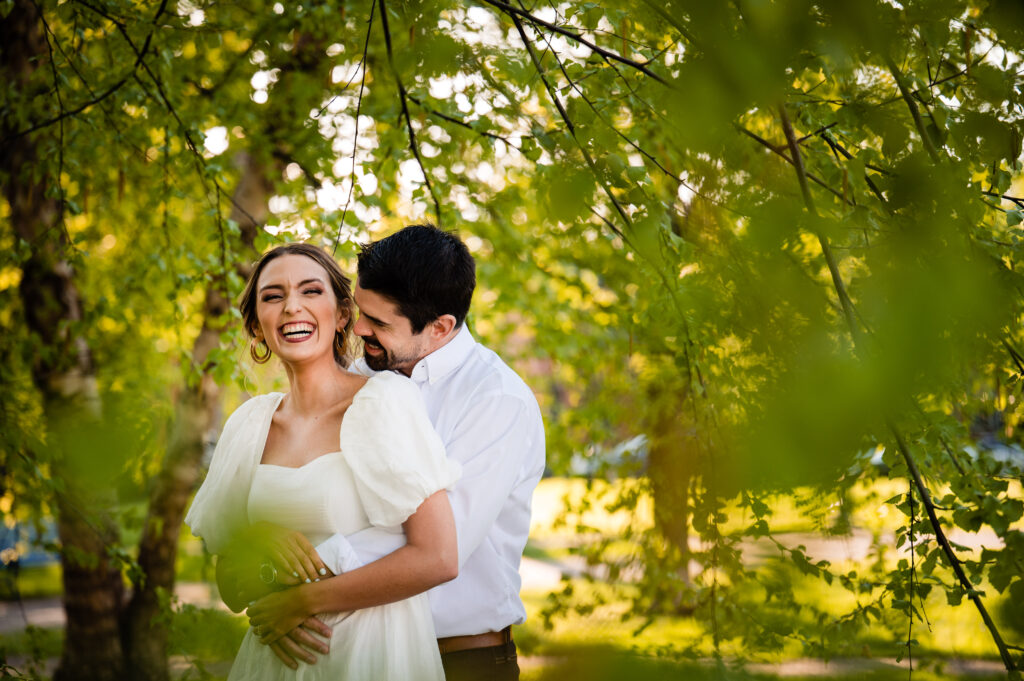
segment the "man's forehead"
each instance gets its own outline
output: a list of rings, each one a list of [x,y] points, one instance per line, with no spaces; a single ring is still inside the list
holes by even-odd
[[[397,302],[391,298],[375,291],[362,288],[357,280],[353,293],[354,300],[361,313],[386,321],[392,321],[396,318],[405,318],[400,311]]]

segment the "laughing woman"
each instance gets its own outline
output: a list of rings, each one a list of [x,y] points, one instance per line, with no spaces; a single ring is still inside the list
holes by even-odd
[[[443,674],[425,591],[457,574],[457,548],[451,510],[444,490],[458,477],[427,417],[417,388],[406,378],[387,371],[368,379],[348,372],[347,338],[353,324],[349,282],[330,256],[308,244],[288,244],[267,252],[252,272],[239,307],[252,341],[252,356],[259,363],[276,354],[286,370],[290,392],[261,395],[248,400],[227,420],[206,478],[185,520],[218,559],[218,580],[224,600],[236,613],[249,605],[250,627],[232,667],[229,680],[326,679],[377,681],[389,679],[440,680]],[[336,533],[353,539],[331,563],[344,565],[343,573],[333,576],[312,546]],[[329,635],[330,647],[297,628],[304,623]],[[324,653],[316,659],[295,646],[300,640]],[[295,656],[316,664],[295,664]]]

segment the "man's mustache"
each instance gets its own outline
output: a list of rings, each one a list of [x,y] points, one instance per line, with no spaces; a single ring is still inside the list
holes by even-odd
[[[377,341],[375,337],[371,336],[359,336],[363,341],[365,345],[370,345],[376,348],[383,349],[383,346]]]

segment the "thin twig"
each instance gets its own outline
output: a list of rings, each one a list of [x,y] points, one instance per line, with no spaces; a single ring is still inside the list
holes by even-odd
[[[908,108],[926,151],[934,162],[938,162],[940,157],[928,131],[925,127],[918,106],[904,80],[901,72],[889,55],[885,57],[886,66],[895,80],[902,97]]]
[[[564,65],[552,48],[552,53],[557,65],[571,88],[580,95],[594,113],[605,125],[630,146],[647,158],[660,170],[675,181],[679,181],[677,175],[666,168],[652,155],[615,127],[594,104],[586,95],[576,82],[571,79]],[[550,48],[550,42],[547,36],[542,37]]]
[[[486,131],[477,129],[467,122],[436,110],[424,104],[419,98],[409,94],[408,99],[419,106],[429,115],[433,116],[460,126],[482,136],[501,141],[518,151],[510,139],[500,135]],[[533,136],[525,135],[519,139],[528,139]]]
[[[12,140],[39,130],[60,122],[67,118],[74,116],[94,105],[99,103],[117,91],[134,76],[138,69],[143,63],[144,57],[148,50],[156,30],[156,22],[166,7],[167,0],[162,1],[152,21],[153,27],[148,34],[141,49],[136,49],[132,46],[137,56],[136,60],[127,72],[112,85],[100,94],[75,107],[64,110],[59,116],[32,125],[27,128],[7,136],[3,141],[7,144]]]
[[[632,223],[622,206],[613,194],[601,176],[589,152],[576,136],[575,127],[545,74],[542,66],[518,16],[513,14],[512,19],[523,42],[546,89],[567,128],[570,135],[580,150],[595,179],[602,188],[626,225],[630,227]],[[621,230],[612,227],[616,234],[628,242],[627,238]]]
[[[1018,197],[991,191],[982,191],[981,193],[988,196],[1000,198],[1011,202],[1015,204],[1020,208],[1024,209],[1024,197]]]
[[[913,458],[902,436],[893,423],[889,422],[888,427],[893,436],[923,503],[936,537],[961,586],[975,605],[994,641],[1007,671],[1011,672],[1016,669],[1014,661],[996,626],[980,598],[980,593],[969,580],[958,557],[953,550],[941,526],[929,493]]]
[[[522,26],[518,18],[524,19],[535,26],[540,26],[571,39],[589,48],[596,53],[629,66],[641,72],[667,87],[670,83],[641,63],[600,47],[575,32],[543,20],[522,9],[513,6],[499,0],[479,0],[501,10],[516,22],[517,28]]]
[[[376,0],[373,1],[369,15],[367,31],[362,56],[358,67],[362,74],[355,115],[355,130],[353,139],[352,166],[348,193],[332,250],[332,255],[336,253],[347,214],[354,191],[355,181],[355,172],[356,156],[358,147],[359,119],[365,86],[366,62],[376,4]]]
[[[64,152],[65,142],[65,131],[63,117],[58,123],[58,163],[56,177],[56,182],[59,194],[58,201],[58,217],[68,248],[76,249],[67,227],[66,214],[66,205],[67,201],[62,179],[65,160]],[[41,6],[33,0],[33,4],[38,14],[44,29],[44,37],[46,41],[51,71],[54,83],[54,90],[58,105],[59,112],[63,114],[65,110],[60,90],[60,81],[55,61],[51,36],[56,42],[56,36],[51,29],[46,19]]]
[[[768,141],[743,126],[736,124],[737,130],[756,141],[784,159],[791,164],[795,164],[793,160],[777,147]],[[805,173],[807,179],[827,190],[848,205],[853,205],[841,192],[835,189],[816,176],[810,173]]]
[[[841,154],[848,160],[853,160],[853,155],[829,135],[823,131],[819,134],[833,152]],[[869,188],[887,211],[891,212],[889,208],[888,203],[883,194],[865,170],[864,175],[865,181]],[[869,167],[866,163],[865,167]]]

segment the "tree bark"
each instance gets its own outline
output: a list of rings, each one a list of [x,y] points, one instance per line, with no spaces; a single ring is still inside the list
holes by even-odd
[[[176,422],[164,465],[151,494],[145,531],[140,543],[138,560],[146,581],[137,586],[126,615],[124,633],[132,679],[140,681],[164,681],[168,679],[167,661],[168,627],[160,604],[160,592],[171,593],[174,587],[174,563],[179,533],[186,505],[199,476],[204,447],[204,437],[213,425],[220,402],[220,389],[213,380],[208,355],[218,344],[232,301],[226,298],[222,278],[215,278],[207,285],[202,329],[194,344],[192,358],[202,373],[198,385],[188,387],[180,394],[176,408]],[[281,66],[281,74],[260,135],[253,136],[253,144],[265,146],[237,156],[236,162],[242,172],[232,198],[231,219],[239,225],[241,251],[256,257],[254,242],[269,216],[269,201],[274,189],[272,176],[291,150],[285,142],[311,134],[294,115],[295,111],[310,110],[319,93],[313,89],[305,96],[315,98],[310,101],[293,94],[293,79],[315,75],[322,70],[325,58],[324,44],[300,33],[288,61]],[[251,271],[252,257],[234,263],[234,270],[245,280]],[[266,150],[273,150],[274,161],[266,162]]]
[[[690,583],[688,566],[691,554],[689,546],[689,527],[691,513],[689,491],[696,458],[696,437],[692,425],[684,414],[685,396],[659,385],[651,390],[651,417],[648,448],[648,476],[651,481],[655,527],[668,544],[666,562],[686,585]],[[679,612],[690,612],[690,604],[682,603],[680,594],[662,594],[664,598],[672,597],[672,608]]]
[[[192,360],[201,370],[199,382],[181,391],[176,405],[175,422],[164,463],[152,489],[144,531],[139,545],[138,562],[145,580],[136,586],[125,616],[125,647],[130,677],[135,681],[166,681],[169,677],[167,664],[169,635],[168,618],[163,616],[167,595],[173,593],[175,581],[175,557],[186,505],[199,477],[206,436],[215,422],[220,402],[220,388],[213,379],[208,359],[211,351],[218,345],[231,302],[224,294],[223,277],[216,277],[208,284],[204,304],[203,326],[193,346]],[[240,225],[243,251],[254,254],[254,239],[269,213],[268,204],[273,188],[267,177],[267,169],[253,156],[243,153],[237,159],[242,173],[233,198],[234,206],[230,217]],[[241,276],[247,277],[251,266],[247,261],[235,265]]]
[[[35,336],[37,351],[32,359],[32,379],[43,398],[55,475],[64,485],[56,503],[68,631],[56,680],[114,681],[121,678],[122,660],[120,640],[117,634],[123,587],[120,568],[108,558],[108,550],[116,536],[100,498],[80,479],[60,445],[59,423],[74,423],[99,417],[99,401],[90,351],[80,332],[82,312],[73,268],[66,258],[68,245],[61,219],[61,204],[48,194],[54,185],[52,170],[39,160],[38,142],[45,133],[13,137],[0,153],[0,172],[4,179],[4,193],[10,207],[10,221],[18,237],[31,245],[31,254],[23,266],[19,291],[28,330]],[[15,0],[12,10],[0,22],[0,76],[17,90],[13,97],[25,97],[28,102],[36,89],[35,73],[48,65],[48,49],[36,5],[26,0]],[[0,125],[5,140],[18,129],[18,121],[5,118]]]

